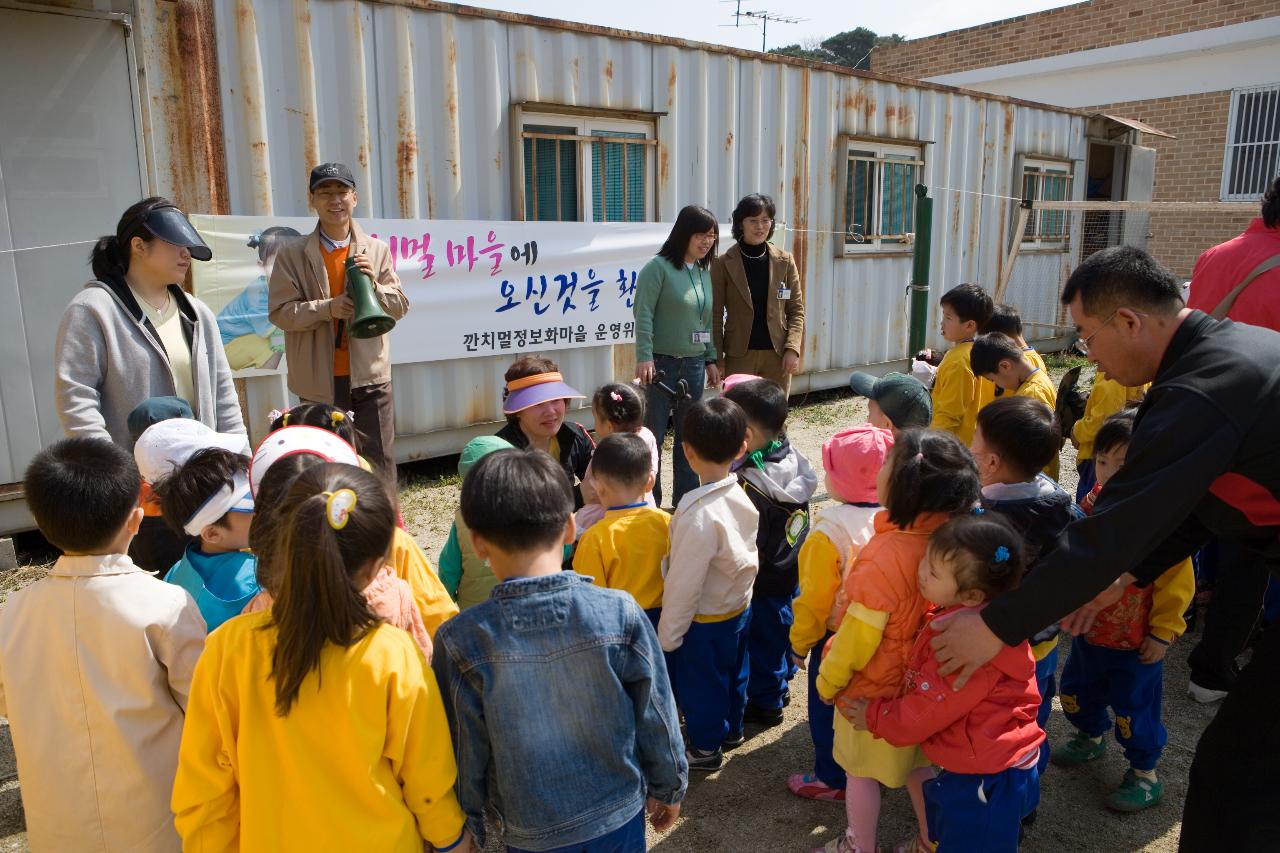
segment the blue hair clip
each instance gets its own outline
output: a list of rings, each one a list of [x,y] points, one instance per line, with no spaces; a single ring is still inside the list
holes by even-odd
[[[995,554],[995,561],[998,565],[1009,560],[1010,556],[1010,551],[1004,546],[1002,545],[997,547]]]
[[[978,505],[973,507],[972,514],[976,516],[981,515],[985,514],[985,510],[982,506]]]

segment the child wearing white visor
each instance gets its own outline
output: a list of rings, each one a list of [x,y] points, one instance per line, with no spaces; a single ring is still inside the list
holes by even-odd
[[[210,632],[227,620],[239,614],[259,590],[255,557],[247,551],[254,504],[249,485],[248,458],[240,453],[215,447],[197,451],[178,469],[154,485],[165,522],[177,532],[191,538],[181,559],[169,570],[164,579],[187,590],[195,600]]]

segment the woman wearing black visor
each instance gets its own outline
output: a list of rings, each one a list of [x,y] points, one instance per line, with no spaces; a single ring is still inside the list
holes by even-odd
[[[169,200],[153,196],[129,207],[119,220],[115,234],[99,238],[89,257],[94,278],[74,297],[62,315],[55,348],[56,404],[66,435],[100,437],[130,449],[136,437],[129,432],[129,414],[144,401],[157,397],[177,397],[185,400],[197,420],[222,433],[246,433],[214,314],[205,304],[181,289],[192,260],[209,261],[213,254],[181,211]]]

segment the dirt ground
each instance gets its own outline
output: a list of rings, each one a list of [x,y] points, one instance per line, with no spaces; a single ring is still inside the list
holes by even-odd
[[[803,674],[793,683],[792,700],[782,725],[761,732],[748,727],[748,743],[728,755],[724,767],[714,774],[693,774],[679,823],[661,837],[649,830],[649,846],[660,853],[694,853],[735,850],[803,851],[822,844],[845,828],[843,807],[797,799],[784,786],[788,774],[811,770],[812,747],[807,728]],[[1197,739],[1217,708],[1198,705],[1186,697],[1187,655],[1198,637],[1194,633],[1174,644],[1166,659],[1164,716],[1170,739],[1159,769],[1166,785],[1163,804],[1136,815],[1115,815],[1102,806],[1106,796],[1120,781],[1126,765],[1113,739],[1102,761],[1069,772],[1052,766],[1043,779],[1039,816],[1021,848],[1028,853],[1065,849],[1093,851],[1149,851],[1167,853],[1176,849],[1188,771]],[[402,510],[407,527],[433,559],[443,545],[457,504],[459,481],[453,472],[454,458],[402,467]],[[788,431],[792,443],[820,470],[822,442],[838,429],[866,420],[866,403],[840,391],[794,399]],[[0,853],[27,850],[18,785],[6,720],[0,726]],[[882,845],[911,836],[915,822],[904,791],[886,791],[883,800],[879,839]],[[31,568],[0,578],[0,597],[40,577],[44,570]],[[1075,454],[1068,443],[1062,454],[1063,486],[1074,490]],[[1048,724],[1051,741],[1070,737],[1070,725],[1056,712]],[[830,503],[821,489],[817,509]],[[1056,382],[1062,366],[1050,365]],[[670,471],[669,447],[663,471]],[[503,849],[492,841],[488,849]],[[1059,658],[1066,660],[1065,644]]]

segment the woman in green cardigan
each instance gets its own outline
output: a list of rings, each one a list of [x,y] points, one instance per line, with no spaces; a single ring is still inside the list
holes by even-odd
[[[712,290],[708,269],[715,256],[720,227],[713,213],[703,207],[692,205],[682,208],[661,251],[638,273],[634,308],[636,335],[636,378],[646,388],[646,424],[661,446],[674,413],[675,440],[673,457],[674,477],[671,506],[676,507],[684,494],[698,487],[698,479],[685,458],[682,446],[682,422],[689,404],[701,398],[705,386],[718,386],[721,378],[717,366],[717,354],[712,342]],[[682,378],[688,384],[689,397],[678,401],[657,384],[658,378],[667,388],[674,389]],[[662,504],[661,467],[653,491],[657,503]]]

